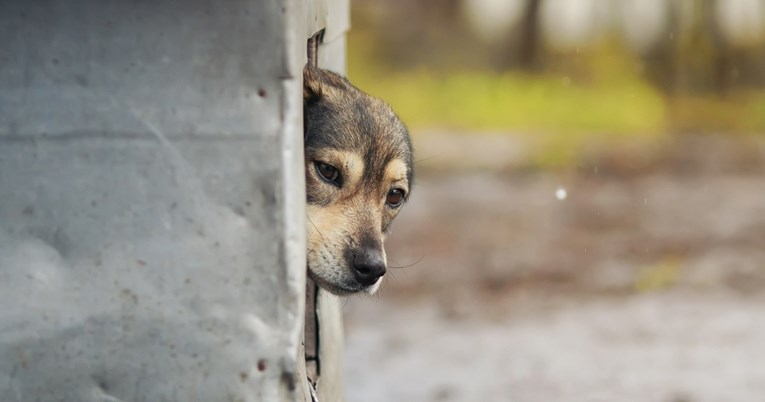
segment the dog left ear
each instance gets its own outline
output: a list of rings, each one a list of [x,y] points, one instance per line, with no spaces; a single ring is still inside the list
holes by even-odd
[[[347,89],[352,86],[345,78],[332,72],[308,65],[306,65],[303,70],[304,88],[304,100],[314,99],[324,97],[329,97],[341,90]]]

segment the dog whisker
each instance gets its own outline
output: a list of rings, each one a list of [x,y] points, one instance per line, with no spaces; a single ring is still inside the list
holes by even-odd
[[[428,161],[432,159],[443,157],[443,154],[438,154],[416,160],[412,163],[414,164],[418,164],[422,162]]]
[[[417,260],[410,264],[401,265],[401,266],[388,265],[388,268],[399,269],[409,268],[419,263],[424,259],[425,255],[423,253]],[[398,262],[392,259],[391,260],[391,261],[397,264],[398,264]]]
[[[319,229],[315,223],[313,222],[309,216],[306,216],[307,220],[316,230],[323,239],[327,239]]]
[[[356,245],[355,242],[354,238],[351,236],[346,234],[344,239],[343,241],[345,246],[349,247],[350,249],[354,249]]]
[[[393,272],[389,273],[383,277],[383,284],[381,284],[386,286],[380,286],[379,290],[373,295],[378,299],[379,299],[383,298],[386,293],[389,286],[385,283],[388,282],[393,281],[393,276],[394,278]]]

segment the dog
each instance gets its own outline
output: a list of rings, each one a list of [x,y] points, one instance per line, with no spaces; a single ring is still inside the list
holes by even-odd
[[[373,293],[377,291],[387,268],[387,261],[384,244],[394,219],[408,199],[413,182],[413,149],[408,130],[388,104],[361,91],[339,74],[308,65],[304,69],[304,114],[305,168],[307,211],[307,275],[322,288],[336,295],[346,295],[359,292]]]

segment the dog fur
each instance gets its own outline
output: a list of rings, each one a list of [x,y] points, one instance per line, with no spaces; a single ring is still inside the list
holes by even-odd
[[[360,292],[375,293],[388,266],[383,243],[390,230],[390,225],[409,196],[413,178],[413,152],[408,130],[387,104],[358,90],[347,79],[329,71],[307,66],[304,70],[305,167],[307,202],[307,261],[309,277],[321,287],[335,294],[341,295]]]

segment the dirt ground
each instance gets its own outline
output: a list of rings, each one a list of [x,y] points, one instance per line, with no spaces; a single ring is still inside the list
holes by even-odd
[[[379,295],[370,298],[356,297],[346,301],[346,377],[349,402],[404,401],[526,402],[573,401],[654,401],[658,402],[765,401],[765,236],[765,141],[761,138],[681,137],[670,143],[595,149],[574,168],[546,172],[529,168],[523,145],[509,136],[463,137],[432,135],[418,138],[420,175],[411,201],[396,223],[387,249],[392,267]]]

